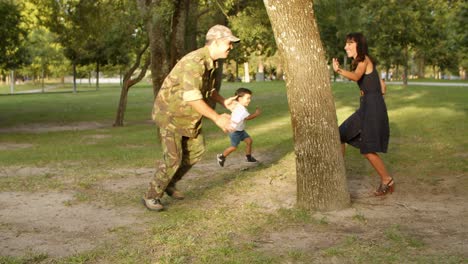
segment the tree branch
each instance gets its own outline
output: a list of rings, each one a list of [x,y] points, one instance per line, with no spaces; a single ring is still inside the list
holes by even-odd
[[[143,54],[145,53],[149,46],[149,42],[150,41],[146,42],[144,47],[138,52],[137,57],[135,62],[132,66],[127,72],[124,77],[124,84],[127,80],[128,82],[131,78],[131,77],[135,71],[140,65]]]
[[[128,84],[128,87],[130,87],[141,81],[146,74],[146,72],[151,62],[151,61],[150,57],[147,57],[145,63],[142,68],[139,75],[134,79],[131,79]]]
[[[215,0],[215,2],[219,8],[222,13],[223,13],[227,20],[229,20],[229,16],[227,14],[223,9],[223,8],[219,2],[217,1],[219,0]]]

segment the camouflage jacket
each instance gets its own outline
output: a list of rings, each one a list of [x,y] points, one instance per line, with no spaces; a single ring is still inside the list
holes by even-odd
[[[186,102],[202,99],[206,101],[211,97],[214,88],[216,64],[210,57],[208,47],[203,47],[188,54],[181,59],[174,67],[165,79],[159,92],[154,102],[152,117],[159,127],[175,132],[187,137],[196,137],[201,129],[201,120],[202,116]]]

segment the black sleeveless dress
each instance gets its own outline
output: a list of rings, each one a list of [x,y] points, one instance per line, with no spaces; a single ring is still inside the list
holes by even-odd
[[[359,149],[361,154],[380,152],[386,153],[389,140],[389,123],[386,105],[382,95],[379,75],[374,65],[373,71],[368,74],[364,74],[358,82],[359,87],[363,94],[360,98],[360,105],[359,109],[344,121],[339,128],[341,143],[347,143]]]

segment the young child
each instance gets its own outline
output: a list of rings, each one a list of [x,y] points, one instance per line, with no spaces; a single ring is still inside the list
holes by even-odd
[[[235,104],[233,104],[231,116],[231,126],[236,130],[229,134],[231,146],[225,149],[222,154],[217,154],[217,161],[219,166],[223,167],[227,156],[236,150],[240,142],[243,141],[246,143],[246,162],[258,162],[251,154],[253,141],[249,135],[244,129],[245,125],[244,121],[253,119],[260,115],[261,113],[260,109],[257,108],[254,114],[249,114],[246,107],[250,104],[252,93],[249,89],[245,88],[240,88],[236,90],[235,95],[237,98]]]

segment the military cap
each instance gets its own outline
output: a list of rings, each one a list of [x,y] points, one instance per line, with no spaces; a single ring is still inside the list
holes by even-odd
[[[232,42],[238,42],[241,40],[240,39],[233,35],[231,30],[227,27],[222,25],[215,25],[209,29],[206,35],[206,40],[214,40],[223,38],[227,38],[228,39]]]

